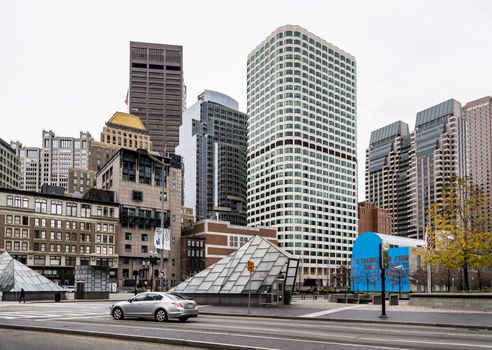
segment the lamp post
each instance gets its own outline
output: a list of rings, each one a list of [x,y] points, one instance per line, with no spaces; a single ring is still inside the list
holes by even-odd
[[[151,286],[150,288],[152,292],[154,288],[154,276],[155,272],[154,270],[154,266],[157,260],[158,255],[157,251],[155,252],[151,250],[150,249],[149,254],[150,254],[149,261],[151,268]]]
[[[403,265],[400,265],[393,267],[393,269],[398,270],[399,274],[398,273],[398,278],[399,294],[399,298],[401,298],[401,275],[404,268],[404,266]]]
[[[145,291],[144,289],[145,293],[147,290],[146,291],[148,277],[148,273],[150,262],[145,260],[142,261],[143,271],[144,287]]]

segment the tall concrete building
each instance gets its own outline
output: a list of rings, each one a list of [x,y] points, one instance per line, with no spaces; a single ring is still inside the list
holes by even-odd
[[[21,143],[17,142],[12,144],[15,148],[20,162],[20,189],[39,192],[43,184],[63,187],[68,191],[69,168],[87,168],[89,163],[89,152],[90,144],[93,140],[89,132],[80,132],[79,138],[56,136],[54,132],[50,130],[43,130],[42,135],[42,147],[23,147]]]
[[[371,133],[370,144],[366,151],[365,197],[368,202],[374,203],[376,207],[384,209],[394,219],[392,230],[395,235],[404,236],[408,236],[409,232],[413,232],[416,230],[410,226],[411,218],[409,169],[410,161],[411,138],[408,125],[402,121],[398,121],[376,130]],[[386,232],[373,231],[380,233]]]
[[[415,227],[415,231],[408,234],[409,238],[425,239],[425,228],[428,223],[427,211],[433,203],[440,200],[442,193],[442,185],[455,176],[465,176],[466,168],[465,122],[461,115],[461,104],[455,99],[451,99],[417,113],[415,130],[412,134],[410,157],[410,183],[412,215],[411,227]]]
[[[15,150],[8,143],[1,139],[0,140],[0,188],[4,188],[17,189],[19,186],[19,160]]]
[[[122,234],[117,241],[120,258],[117,277],[119,286],[130,288],[134,287],[135,279],[147,281],[147,285],[159,285],[157,277],[160,264],[158,260],[153,266],[141,264],[145,261],[155,261],[156,249],[154,245],[154,230],[161,225],[161,197],[164,201],[164,226],[171,229],[170,251],[164,251],[164,258],[167,275],[165,286],[170,287],[174,286],[180,279],[180,247],[182,215],[181,205],[182,199],[181,158],[173,154],[168,157],[154,156],[146,152],[121,148],[114,155],[97,173],[97,188],[115,192],[115,199],[120,205],[120,219]],[[163,181],[162,177],[162,161],[165,165]],[[164,180],[164,192],[161,196],[161,186]]]
[[[37,147],[25,147],[18,141],[14,142],[11,142],[11,147],[14,149],[19,160],[19,189],[30,191],[40,191],[41,185],[41,149]]]
[[[140,117],[149,133],[155,151],[160,153],[167,152],[174,152],[175,148],[179,143],[179,128],[181,124],[183,107],[183,99],[185,92],[183,85],[183,71],[182,46],[135,42],[130,42],[130,70],[129,93],[129,112]]]
[[[248,224],[252,226],[273,226],[277,228],[279,245],[301,259],[300,279],[324,284],[334,269],[350,260],[352,244],[357,235],[356,85],[356,63],[354,57],[301,27],[293,25],[287,25],[277,29],[258,45],[248,56],[247,65],[248,161]]]
[[[247,114],[238,111],[238,102],[226,95],[213,91],[205,90],[198,98],[197,102],[184,113],[180,134],[181,143],[175,151],[182,156],[185,169],[184,194],[184,205],[195,210],[197,221],[214,217],[232,224],[246,226],[247,156]]]
[[[463,115],[466,121],[467,145],[467,173],[476,184],[481,187],[484,193],[488,198],[489,215],[492,215],[492,158],[492,97],[488,96],[467,103],[463,108]]]

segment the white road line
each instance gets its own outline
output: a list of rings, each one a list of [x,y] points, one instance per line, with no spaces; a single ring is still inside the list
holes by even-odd
[[[341,311],[358,308],[365,306],[363,305],[352,305],[354,306],[350,306],[333,309],[325,310],[317,312],[304,315],[298,317],[308,318],[311,317],[316,317],[328,314],[335,313]]]

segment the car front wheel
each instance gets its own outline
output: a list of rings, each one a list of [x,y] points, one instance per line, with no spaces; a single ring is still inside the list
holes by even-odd
[[[122,309],[118,307],[117,307],[113,309],[112,314],[112,315],[115,320],[119,320],[124,319],[124,315]]]
[[[167,321],[168,316],[167,315],[166,311],[163,309],[158,309],[155,313],[154,319],[159,322],[162,322]]]

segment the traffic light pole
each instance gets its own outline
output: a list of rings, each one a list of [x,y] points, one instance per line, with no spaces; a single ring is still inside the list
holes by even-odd
[[[248,296],[248,314],[250,314],[250,310],[251,296],[251,276],[252,272],[250,271],[249,285]]]

